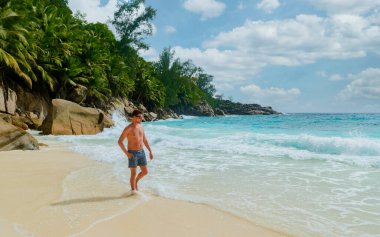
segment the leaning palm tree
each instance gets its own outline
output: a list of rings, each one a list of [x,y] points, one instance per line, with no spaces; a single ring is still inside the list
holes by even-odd
[[[30,60],[34,60],[33,59],[32,55],[27,52],[26,48],[28,45],[26,38],[28,31],[21,26],[21,17],[17,13],[12,10],[11,5],[11,1],[6,1],[0,5],[0,68],[2,72],[10,70],[24,80],[31,89],[32,85],[32,80],[36,79],[31,67]]]

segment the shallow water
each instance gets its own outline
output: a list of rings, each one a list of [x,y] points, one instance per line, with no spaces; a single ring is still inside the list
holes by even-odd
[[[257,116],[197,117],[185,116],[184,120],[172,120],[144,123],[147,136],[155,155],[155,159],[149,163],[150,173],[141,183],[141,188],[171,198],[206,203],[226,211],[231,212],[258,223],[298,236],[380,236],[380,114],[290,114],[278,116]],[[116,126],[94,136],[47,136],[42,139],[56,139],[70,143],[73,149],[87,155],[93,159],[113,164],[113,173],[122,181],[129,186],[129,171],[126,158],[117,145],[117,140],[127,121],[119,115],[115,114]]]

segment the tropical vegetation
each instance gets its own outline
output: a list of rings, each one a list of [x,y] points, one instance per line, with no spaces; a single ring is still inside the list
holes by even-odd
[[[118,1],[118,9],[110,23],[116,28],[117,36],[103,23],[88,23],[81,13],[73,13],[68,6],[67,0],[0,0],[0,83],[16,83],[35,91],[47,91],[52,98],[72,99],[72,94],[79,91],[86,95],[80,103],[87,105],[107,104],[111,98],[127,98],[138,103],[142,103],[150,109],[167,108],[183,111],[204,101],[215,104],[215,89],[212,83],[213,77],[190,61],[182,61],[175,57],[175,52],[169,47],[163,50],[157,62],[148,62],[138,54],[139,50],[150,48],[144,41],[147,36],[152,35],[152,21],[156,14],[156,10],[148,6],[142,7],[145,0]]]

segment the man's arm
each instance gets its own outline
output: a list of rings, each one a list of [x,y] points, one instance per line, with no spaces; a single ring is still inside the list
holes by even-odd
[[[129,130],[129,126],[125,128],[119,138],[118,143],[118,144],[122,150],[126,155],[129,159],[132,158],[132,154],[129,153],[125,147],[123,142],[124,140],[127,136]]]
[[[143,129],[143,142],[145,146],[146,146],[149,151],[149,156],[151,160],[153,159],[153,155],[147,139],[146,140],[145,132]]]

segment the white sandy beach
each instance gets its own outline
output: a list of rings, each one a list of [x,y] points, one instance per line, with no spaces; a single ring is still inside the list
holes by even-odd
[[[71,151],[62,144],[58,143],[49,143],[47,147],[42,147],[40,151],[18,151],[0,152],[0,237],[27,236],[54,237],[65,236],[114,236],[206,236],[242,236],[275,237],[284,235],[206,205],[167,199],[144,193],[130,195],[128,185],[120,182],[114,176],[110,165],[92,160]]]

